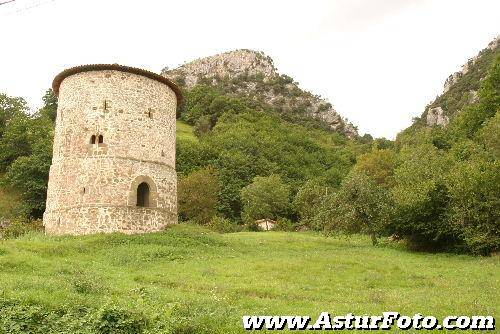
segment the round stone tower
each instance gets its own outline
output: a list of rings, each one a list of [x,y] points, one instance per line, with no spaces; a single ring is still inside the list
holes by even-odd
[[[177,223],[177,180],[175,166],[176,106],[181,97],[180,91],[171,81],[157,74],[140,69],[112,64],[83,65],[68,69],[57,75],[53,82],[53,89],[58,98],[58,104],[52,163],[50,170],[44,225],[48,234],[86,234],[104,232],[136,233],[157,231],[169,224]]]

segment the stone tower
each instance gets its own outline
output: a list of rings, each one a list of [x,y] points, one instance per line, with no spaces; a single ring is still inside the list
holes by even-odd
[[[149,71],[113,64],[83,65],[68,69],[57,75],[53,82],[53,91],[59,96],[53,151],[53,158],[50,170],[44,225],[48,234],[86,234],[104,232],[140,233],[160,230],[168,224],[177,223],[177,198],[175,162],[176,108],[181,96],[179,89],[170,80]]]

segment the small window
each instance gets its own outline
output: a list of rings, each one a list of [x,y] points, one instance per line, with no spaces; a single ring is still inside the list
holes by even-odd
[[[96,135],[92,135],[90,140],[90,144],[95,144],[96,142]]]
[[[101,144],[103,143],[103,135],[99,135],[98,138],[98,143]]]
[[[137,191],[137,206],[140,207],[149,207],[150,203],[149,199],[150,195],[150,190],[149,185],[145,182],[143,182],[138,186]]]

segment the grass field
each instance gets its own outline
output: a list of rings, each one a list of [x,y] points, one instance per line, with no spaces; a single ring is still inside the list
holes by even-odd
[[[176,125],[176,135],[178,140],[198,141],[196,140],[198,140],[194,134],[192,126],[180,120],[177,120]]]
[[[195,226],[178,225],[160,233],[130,236],[118,234],[77,237],[55,237],[33,234],[18,239],[0,241],[0,333],[68,333],[242,333],[241,316],[247,314],[291,314],[316,316],[323,311],[339,314],[376,314],[391,310],[410,315],[418,312],[439,317],[451,314],[499,314],[500,261],[498,257],[484,258],[457,255],[412,253],[389,246],[372,247],[368,238],[358,236],[348,239],[333,239],[310,233],[260,232],[245,232],[221,235]],[[19,322],[28,325],[19,331]]]

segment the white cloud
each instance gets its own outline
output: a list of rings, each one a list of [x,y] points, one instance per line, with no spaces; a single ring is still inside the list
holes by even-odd
[[[19,0],[0,6],[0,30],[2,34],[2,49],[0,53],[0,92],[26,97],[33,106],[37,105],[55,74],[67,67],[87,63],[119,63],[158,71],[165,66],[174,67],[186,61],[237,48],[248,48],[262,50],[274,58],[279,70],[292,76],[305,88],[328,98],[342,115],[348,118],[363,131],[378,136],[392,137],[411,122],[411,118],[420,114],[427,103],[440,93],[445,78],[481,49],[500,32],[500,2],[491,0],[465,1],[396,0],[276,1],[259,0],[248,2],[222,1],[178,1]]]

